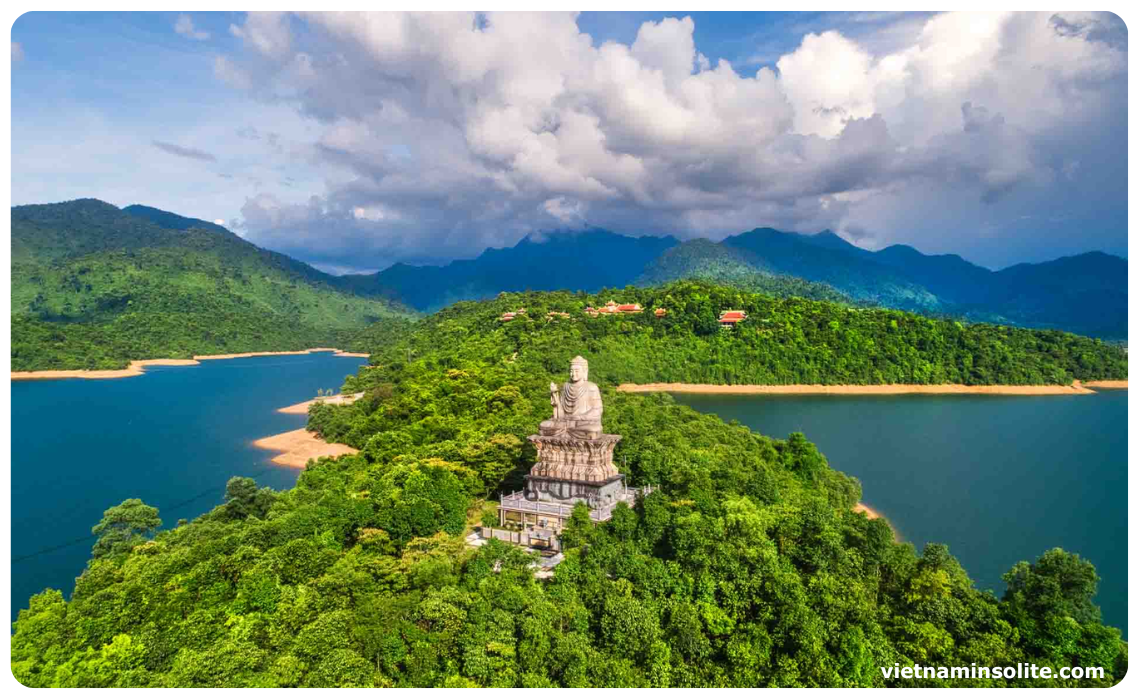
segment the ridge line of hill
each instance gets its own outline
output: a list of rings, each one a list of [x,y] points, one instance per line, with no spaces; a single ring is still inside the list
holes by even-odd
[[[1021,263],[995,271],[974,264],[955,254],[927,255],[899,243],[874,252],[859,248],[830,231],[807,235],[761,227],[714,242],[704,238],[682,242],[672,237],[628,236],[601,229],[545,234],[540,244],[527,236],[512,247],[488,249],[474,259],[457,260],[442,266],[397,264],[374,274],[341,276],[338,281],[362,294],[386,296],[427,313],[459,300],[490,299],[502,291],[559,290],[594,292],[606,287],[645,286],[680,279],[707,279],[782,296],[801,296],[916,311],[931,315],[1026,327],[1055,328],[1108,339],[1127,338],[1127,260],[1097,250],[1040,263]]]
[[[260,248],[215,224],[139,205],[123,209],[95,199],[82,199],[60,203],[12,207],[12,332],[11,365],[13,371],[122,369],[132,360],[162,358],[185,359],[198,354],[294,351],[331,345],[353,351],[353,335],[370,324],[414,316],[414,311],[381,296],[363,296],[343,286],[338,279],[286,255]]]

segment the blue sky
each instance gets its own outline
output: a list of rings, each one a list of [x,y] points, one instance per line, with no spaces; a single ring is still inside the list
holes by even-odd
[[[882,13],[703,13],[514,16],[290,15],[223,13],[28,13],[13,25],[12,123],[13,205],[95,196],[118,205],[140,203],[223,223],[252,241],[337,272],[377,270],[393,262],[438,263],[514,243],[530,232],[598,225],[623,233],[719,238],[763,225],[810,233],[829,227],[869,249],[904,242],[929,253],[955,252],[991,268],[1096,249],[1126,255],[1126,30],[1115,16],[1089,13],[967,16]]]

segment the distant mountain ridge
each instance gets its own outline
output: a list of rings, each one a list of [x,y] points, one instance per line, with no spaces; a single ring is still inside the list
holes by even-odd
[[[926,255],[907,245],[894,245],[875,252],[859,248],[829,230],[812,236],[762,227],[715,242],[704,239],[681,242],[671,236],[627,236],[599,228],[528,235],[512,247],[488,249],[475,258],[437,266],[395,265],[371,275],[331,276],[288,256],[256,247],[221,226],[138,204],[121,209],[99,200],[12,207],[13,317],[31,316],[60,323],[110,319],[138,301],[165,293],[156,273],[141,273],[153,288],[144,293],[138,276],[123,272],[126,260],[115,255],[143,253],[174,277],[195,278],[194,293],[210,282],[249,311],[260,310],[264,315],[321,316],[318,322],[329,325],[354,325],[402,311],[403,305],[430,312],[459,300],[489,299],[504,291],[559,290],[594,292],[607,287],[641,286],[688,278],[711,280],[769,294],[865,304],[1030,327],[1052,328],[1112,339],[1127,338],[1127,260],[1098,251],[1040,263],[1024,263],[993,272],[955,255]],[[81,257],[98,260],[101,281],[92,283],[91,266],[67,267]],[[330,294],[301,300],[296,295],[298,289]],[[199,261],[195,269],[177,257],[186,255]],[[345,303],[336,311],[331,296]]]
[[[1127,337],[1127,260],[1097,250],[1040,263],[1023,263],[995,271],[975,265],[955,254],[926,255],[909,246],[893,245],[874,252],[856,247],[831,232],[816,235],[801,237],[808,243],[821,243],[852,256],[893,268],[904,278],[927,289],[940,299],[945,311],[961,313],[974,319],[1013,323],[1029,327],[1062,329],[1101,337],[1122,338]]]
[[[475,259],[454,261],[444,266],[411,266],[399,263],[373,275],[350,275],[340,278],[345,286],[366,294],[381,294],[423,311],[433,311],[456,301],[492,298],[502,291],[546,290],[565,289],[595,291],[604,287],[623,286],[632,282],[646,265],[679,242],[671,236],[626,236],[599,229],[547,233],[539,241],[529,235],[510,248],[487,249]]]
[[[652,284],[687,278],[712,280],[776,294],[849,301],[974,320],[1043,328],[1053,328],[1119,340],[1127,337],[1127,260],[1096,251],[1043,263],[1017,265],[997,272],[981,267],[953,254],[927,255],[907,245],[894,245],[875,252],[859,248],[831,231],[808,235],[761,227],[715,242],[699,239],[682,243],[673,237],[627,236],[596,228],[581,232],[547,233],[541,243],[526,237],[513,247],[484,251],[478,258],[437,266],[395,265],[376,274],[342,277],[344,285],[364,294],[379,294],[424,311],[432,311],[458,300],[487,299],[503,291],[544,290],[596,291],[600,288]]]

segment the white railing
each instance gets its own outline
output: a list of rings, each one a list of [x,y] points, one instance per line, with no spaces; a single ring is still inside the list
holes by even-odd
[[[556,516],[560,518],[570,517],[575,504],[568,504],[527,500],[521,490],[509,494],[500,496],[500,507],[504,509],[525,512]],[[617,502],[624,501],[634,505],[638,499],[648,495],[655,490],[651,485],[639,488],[628,488],[624,486],[615,503],[601,508],[591,509],[590,514],[591,519],[597,522],[609,520],[612,516],[612,512]]]

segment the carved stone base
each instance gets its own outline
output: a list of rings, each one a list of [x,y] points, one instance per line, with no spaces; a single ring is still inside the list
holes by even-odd
[[[602,482],[585,482],[537,476],[532,474],[525,477],[527,481],[524,496],[528,501],[573,504],[583,500],[591,509],[608,507],[616,503],[624,490],[624,475],[620,474]]]
[[[580,439],[567,436],[554,436],[532,435],[527,438],[536,446],[538,461],[531,469],[531,476],[536,477],[598,484],[607,482],[620,474],[612,459],[614,448],[621,439],[621,435],[603,434],[593,439]]]

